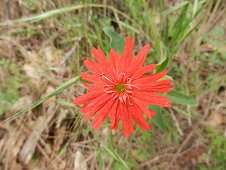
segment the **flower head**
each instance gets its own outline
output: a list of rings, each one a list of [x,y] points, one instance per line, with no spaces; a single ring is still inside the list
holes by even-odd
[[[93,48],[92,53],[96,59],[97,63],[89,58],[85,60],[84,64],[93,74],[89,74],[82,72],[82,79],[93,83],[91,84],[84,84],[89,90],[89,92],[79,97],[72,102],[76,105],[84,104],[80,111],[85,114],[84,120],[88,120],[94,117],[92,123],[93,129],[99,129],[107,117],[110,117],[110,128],[116,130],[121,119],[122,123],[123,135],[127,137],[134,131],[133,121],[137,123],[142,130],[151,130],[143,115],[145,115],[149,118],[154,117],[154,112],[148,108],[148,105],[156,105],[166,107],[171,107],[168,98],[159,94],[160,92],[165,93],[169,92],[173,85],[171,84],[172,80],[159,80],[167,74],[167,70],[154,74],[147,74],[155,69],[156,65],[154,64],[143,66],[143,64],[150,48],[149,44],[145,45],[136,56],[135,58],[132,57],[134,44],[130,37],[127,37],[125,43],[123,52],[121,56],[111,48],[110,53],[109,61],[100,48]]]

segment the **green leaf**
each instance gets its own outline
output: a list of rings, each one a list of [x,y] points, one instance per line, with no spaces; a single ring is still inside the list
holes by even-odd
[[[170,80],[168,79],[172,80],[174,79],[170,76],[168,75],[166,75],[159,80]]]
[[[161,130],[165,129],[166,127],[164,123],[164,122],[161,111],[160,107],[156,106],[149,106],[149,108],[155,112],[155,116],[151,119],[153,120],[155,125]]]
[[[124,50],[124,45],[125,39],[123,38],[115,32],[112,28],[108,27],[104,27],[103,30],[108,37],[110,38],[110,42],[111,48],[118,52],[118,53],[122,54],[123,48]]]
[[[160,72],[164,70],[167,66],[169,62],[169,52],[167,48],[167,47],[164,46],[163,48],[164,54],[164,56],[161,62],[157,64],[156,72]]]
[[[176,91],[171,91],[171,92],[167,94],[167,96],[170,100],[172,103],[186,105],[196,105],[197,103],[197,101],[193,98],[189,96],[186,96],[186,95]]]

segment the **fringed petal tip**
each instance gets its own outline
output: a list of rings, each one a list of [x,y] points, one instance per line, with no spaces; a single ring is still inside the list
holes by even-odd
[[[162,107],[168,108],[172,107],[171,103],[169,103],[171,102],[167,103]]]
[[[128,36],[127,35],[126,40],[125,42],[127,43],[131,42],[129,43],[134,43],[130,36]]]
[[[75,99],[71,102],[75,105],[79,105],[80,104],[77,100],[78,98]]]

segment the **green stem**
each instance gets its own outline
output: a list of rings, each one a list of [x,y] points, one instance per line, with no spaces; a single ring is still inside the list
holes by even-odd
[[[50,98],[60,93],[64,90],[66,89],[81,79],[81,75],[80,75],[78,76],[77,76],[69,80],[62,85],[56,89],[51,93],[43,97],[31,104],[26,107],[12,116],[6,119],[2,122],[0,123],[3,124],[4,124],[17,118],[17,117],[22,115],[32,109],[33,109],[41,104]]]

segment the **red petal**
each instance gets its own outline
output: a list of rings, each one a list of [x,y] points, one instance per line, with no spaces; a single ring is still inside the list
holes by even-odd
[[[172,84],[168,84],[172,82],[172,80],[161,80],[163,81],[153,82],[149,84],[136,84],[136,86],[140,86],[139,87],[142,91],[149,92],[170,92],[170,90],[173,86]]]
[[[99,75],[104,71],[101,71],[101,70],[98,65],[98,64],[94,62],[94,61],[89,58],[87,58],[84,62],[84,63],[88,70],[89,69],[93,74]]]
[[[121,72],[121,67],[120,58],[121,58],[119,54],[112,49],[110,49],[110,63],[111,67],[115,68],[113,70],[116,77],[117,79],[117,76],[121,73],[120,70]]]
[[[99,85],[93,84],[83,83],[83,85],[89,89],[91,91],[101,90],[104,91],[104,86],[103,85]]]
[[[172,87],[174,86],[172,85],[167,85],[169,86],[166,86],[162,87],[164,86],[160,87],[152,87],[142,88],[141,87],[142,91],[149,92],[159,92],[166,93],[170,92]]]
[[[171,107],[171,105],[168,98],[164,96],[161,96],[161,95],[148,92],[143,92],[138,95],[136,95],[136,98],[140,100],[142,100],[148,102],[148,104],[153,105],[157,105],[165,107]]]
[[[109,115],[111,124],[110,127],[111,129],[115,126],[117,118],[117,116],[118,102],[120,101],[116,100],[110,111]]]
[[[101,94],[95,98],[90,101],[80,109],[80,112],[84,113],[89,112],[90,112],[100,105],[102,103],[106,103],[109,98],[110,100],[111,96],[110,95],[106,93],[103,93]]]
[[[116,84],[112,81],[112,77],[103,75],[104,76],[100,75],[100,76],[95,75],[91,75],[84,72],[79,73],[82,75],[82,79],[84,80],[88,80],[87,81],[95,83],[97,85],[109,85],[109,84],[113,85]]]
[[[155,113],[151,110],[147,108],[148,103],[145,101],[141,99],[141,100],[137,98],[134,97],[133,100],[134,102],[142,111],[148,118],[152,118],[153,117]]]
[[[174,81],[170,79],[166,79],[168,80],[162,80],[154,82],[151,82],[149,85],[153,87],[155,87],[167,85],[172,85],[170,83]]]
[[[73,99],[73,103],[76,105],[79,105],[89,101],[90,100],[97,97],[103,93],[102,89],[101,91],[89,92],[81,96],[80,96],[74,100]]]
[[[135,84],[141,84],[150,83],[160,79],[161,78],[165,76],[168,72],[168,70],[164,70],[164,71],[157,73],[145,76],[141,78],[137,79],[132,82]]]
[[[124,136],[127,137],[131,134],[129,133],[134,133],[134,129],[131,116],[128,111],[126,105],[124,105],[124,103],[120,105],[121,107],[120,106],[121,110],[120,108],[120,114],[122,121],[122,127]]]
[[[139,87],[143,90],[141,91],[150,92],[159,92],[166,93],[170,92],[172,87],[174,86],[172,85],[163,85],[165,86],[153,87],[149,86],[145,87]]]
[[[93,47],[92,52],[96,59],[99,64],[98,63],[99,69],[102,73],[101,74],[105,73],[104,74],[105,76],[112,80],[115,80],[115,74],[112,69],[109,61],[107,61],[106,57],[100,48],[96,49],[94,48]]]
[[[108,114],[109,114],[109,110],[112,105],[114,104],[114,100],[112,99],[106,103],[99,111],[97,115],[94,119],[92,123],[93,128],[96,130],[98,130],[105,120]]]
[[[115,112],[115,115],[114,120],[115,118],[113,125],[112,123],[110,128],[116,130],[118,129],[118,124],[121,118],[120,111],[120,106],[121,102],[118,101],[118,102]],[[112,116],[112,115],[114,112],[113,113],[112,112],[110,116]]]
[[[112,69],[112,72],[115,76],[116,79],[116,62],[114,61],[119,61],[120,57],[120,55],[112,49],[110,49],[110,56],[109,54],[110,62],[109,60],[111,71]]]
[[[121,71],[119,72],[123,72],[122,73],[126,71],[132,60],[132,56],[134,43],[132,39],[128,36],[127,37],[125,41],[124,48],[123,54],[122,52],[121,63]]]
[[[101,110],[102,106],[103,108],[105,104],[106,105],[111,98],[110,94],[109,96],[108,96],[102,100],[98,100],[93,102],[94,101],[91,101],[92,103],[86,107],[84,105],[84,108],[80,109],[80,111],[86,114],[83,119],[85,121],[89,120],[92,117],[100,110]],[[90,107],[91,106],[93,107]]]
[[[148,44],[144,46],[132,61],[129,67],[127,72],[128,74],[128,76],[130,76],[134,74],[137,70],[140,66],[141,67],[145,60],[147,55],[150,48],[150,45]]]
[[[91,75],[84,72],[79,73],[82,75],[82,79],[85,80],[98,84],[103,84],[104,82],[100,79],[102,78],[95,76],[97,75]]]
[[[94,48],[92,48],[92,53],[95,58],[96,58],[97,62],[101,65],[103,65],[107,63],[106,57],[100,48],[98,46],[98,49]]]
[[[134,105],[130,107],[128,107],[129,111],[133,118],[135,122],[139,125],[142,130],[148,130],[146,131],[150,130],[150,128],[147,122],[142,115],[142,110],[141,112],[140,108],[135,105]]]
[[[144,75],[144,74],[152,71],[156,68],[156,64],[152,64],[150,65],[144,66],[135,72],[131,77],[132,80],[139,78]]]

